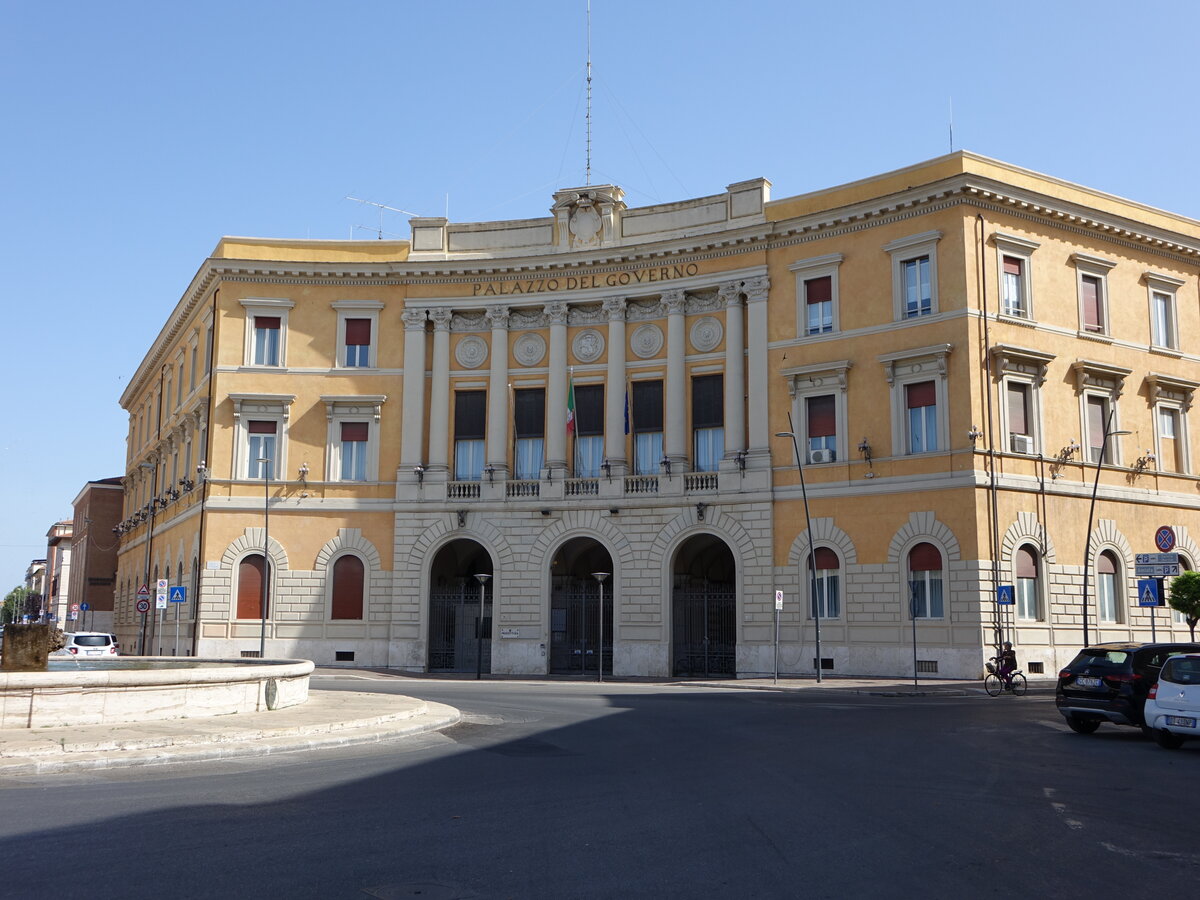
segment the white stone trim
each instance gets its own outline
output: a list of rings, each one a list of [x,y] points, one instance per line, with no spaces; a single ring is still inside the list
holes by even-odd
[[[921,320],[939,314],[938,283],[937,245],[943,234],[937,229],[894,240],[884,245],[882,249],[891,255],[893,298],[893,320],[900,321],[912,319]],[[928,255],[930,268],[931,306],[929,315],[907,316],[904,292],[903,263],[907,262]]]
[[[333,369],[358,371],[377,368],[380,332],[379,327],[380,313],[386,305],[380,301],[360,300],[339,300],[331,303],[331,307],[337,312],[337,341]],[[368,353],[368,364],[364,367],[348,367],[344,364],[346,349],[346,320],[351,318],[358,319],[366,319],[370,320],[371,338]]]
[[[832,331],[827,334],[837,334],[841,332],[840,317],[839,271],[844,255],[840,253],[834,253],[797,261],[789,265],[788,269],[795,274],[796,304],[796,335],[800,338],[818,337],[828,333],[822,332],[810,335],[807,328],[807,300],[805,286],[808,281],[828,276],[831,280],[832,320]]]
[[[288,313],[296,305],[293,301],[283,298],[244,298],[239,301],[245,312],[243,366],[256,368],[281,369],[287,366]],[[254,319],[256,315],[271,315],[280,317],[279,360],[274,366],[256,363],[254,359]]]

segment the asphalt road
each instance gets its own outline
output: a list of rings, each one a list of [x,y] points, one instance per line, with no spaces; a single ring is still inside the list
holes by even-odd
[[[1094,736],[1073,735],[1062,725],[1049,697],[875,697],[818,691],[791,694],[630,684],[451,682],[422,679],[338,680],[315,681],[317,689],[392,690],[458,706],[467,720],[439,734],[339,751],[0,781],[0,898],[374,898],[849,897],[1073,897],[1118,891],[1122,897],[1194,896],[1200,868],[1195,815],[1200,746],[1165,752],[1132,730],[1104,727]]]

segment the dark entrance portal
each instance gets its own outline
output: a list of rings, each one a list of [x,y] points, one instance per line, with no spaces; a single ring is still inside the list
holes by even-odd
[[[551,639],[550,672],[554,674],[597,674],[598,660],[603,659],[604,674],[612,673],[613,623],[613,582],[611,558],[602,545],[592,539],[576,538],[563,545],[553,559],[551,566]],[[593,573],[609,573],[603,584],[604,607],[601,627],[600,585]]]
[[[672,634],[673,676],[732,677],[736,675],[736,572],[733,554],[724,542],[708,534],[689,539],[679,550],[673,571]]]
[[[491,672],[492,584],[490,579],[484,587],[481,614],[481,586],[475,575],[479,573],[492,574],[492,563],[486,551],[476,542],[458,539],[437,553],[431,572],[428,668],[430,672]]]

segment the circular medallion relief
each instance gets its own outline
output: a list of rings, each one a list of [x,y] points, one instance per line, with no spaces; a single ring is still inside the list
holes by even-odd
[[[586,329],[575,336],[572,346],[574,355],[580,362],[589,363],[596,361],[604,353],[605,343],[603,335],[597,329]]]
[[[723,329],[720,321],[711,316],[705,316],[696,321],[690,330],[690,337],[693,347],[700,352],[707,352],[716,348],[722,339]]]
[[[664,342],[663,332],[659,326],[652,324],[644,324],[634,330],[631,339],[631,347],[637,356],[644,359],[653,357],[658,354],[662,347]]]
[[[540,334],[534,333],[528,333],[516,339],[513,349],[514,356],[522,366],[535,366],[543,360],[546,350],[546,342]]]
[[[459,340],[455,348],[455,357],[459,364],[466,368],[473,369],[479,367],[487,359],[488,351],[486,342],[480,337],[472,335]]]

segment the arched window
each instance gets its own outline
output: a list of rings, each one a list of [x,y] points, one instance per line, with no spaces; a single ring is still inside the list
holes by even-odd
[[[1038,570],[1038,551],[1032,546],[1027,544],[1019,547],[1015,555],[1016,583],[1016,610],[1018,618],[1024,620],[1036,620],[1040,618],[1040,610]]]
[[[331,619],[358,620],[363,619],[365,570],[362,561],[356,556],[348,554],[338,558],[332,568],[332,592]]]
[[[942,559],[940,551],[931,543],[923,542],[913,547],[908,556],[910,615],[914,618],[942,618],[944,614]]]
[[[263,595],[265,568],[265,557],[261,554],[252,554],[243,558],[239,565],[236,610],[236,618],[241,619],[261,619],[263,615]]]
[[[1096,580],[1099,611],[1099,620],[1103,622],[1114,623],[1119,621],[1118,616],[1117,588],[1118,582],[1118,565],[1115,555],[1109,550],[1101,553],[1097,561],[1097,576]]]
[[[819,607],[820,618],[840,618],[840,564],[836,553],[828,547],[817,547],[813,553],[815,573],[806,573],[812,580],[810,587],[810,618],[816,618]]]

